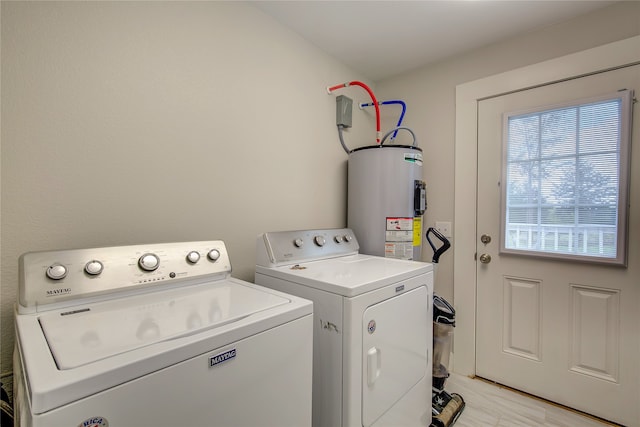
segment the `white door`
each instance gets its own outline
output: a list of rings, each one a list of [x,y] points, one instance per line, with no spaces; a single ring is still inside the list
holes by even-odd
[[[490,255],[477,263],[476,371],[477,375],[585,412],[630,426],[640,426],[640,208],[640,115],[638,109],[634,112],[635,126],[632,139],[630,188],[628,267],[614,266],[500,253],[502,131],[503,127],[503,113],[562,103],[592,96],[616,92],[621,89],[631,89],[640,94],[640,65],[528,90],[480,101],[478,107],[478,154],[477,255]],[[487,244],[480,241],[483,235],[491,237]]]
[[[428,362],[428,339],[430,335],[427,329],[431,327],[430,319],[427,319],[428,307],[428,292],[426,287],[423,286],[371,306],[364,311],[362,322],[362,348],[363,360],[362,383],[362,425],[366,427],[371,425],[380,417],[425,376],[425,367]]]

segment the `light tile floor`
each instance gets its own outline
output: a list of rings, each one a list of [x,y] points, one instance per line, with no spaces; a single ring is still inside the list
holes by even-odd
[[[445,385],[445,390],[450,393],[459,393],[465,401],[466,407],[453,427],[488,427],[492,426],[507,427],[535,427],[539,426],[568,427],[597,427],[612,426],[616,424],[610,424],[552,404],[479,379],[473,379],[452,373]]]

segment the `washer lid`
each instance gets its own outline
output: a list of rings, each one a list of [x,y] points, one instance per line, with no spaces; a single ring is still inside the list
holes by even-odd
[[[352,297],[420,275],[432,272],[432,264],[419,262],[359,254],[334,258],[275,267],[256,266],[256,273],[275,277],[348,297]]]
[[[126,299],[107,301],[72,309],[68,311],[47,313],[39,317],[40,324],[58,369],[68,370],[122,353],[161,342],[192,335],[238,321],[252,314],[291,302],[287,298],[236,282],[223,281],[204,284],[195,293],[193,287],[173,289],[161,292],[133,296]]]

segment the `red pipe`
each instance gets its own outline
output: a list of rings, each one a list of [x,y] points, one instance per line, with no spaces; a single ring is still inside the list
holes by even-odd
[[[378,102],[372,90],[365,84],[359,81],[353,81],[329,87],[327,89],[329,93],[333,92],[335,90],[346,87],[356,85],[354,86],[359,86],[366,90],[371,98],[375,109],[376,117],[376,141],[379,145],[380,141],[380,112]]]
[[[329,93],[337,89],[343,88],[347,86],[347,83],[342,83],[344,84],[341,84],[330,87],[327,89]]]

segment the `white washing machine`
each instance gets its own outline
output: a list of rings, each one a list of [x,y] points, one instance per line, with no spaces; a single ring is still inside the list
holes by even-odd
[[[429,426],[431,421],[432,326],[433,273],[431,264],[359,254],[357,241],[351,229],[330,229],[265,233],[257,238],[257,259],[255,283],[312,300],[314,310],[313,427],[375,427]]]
[[[101,426],[224,426],[309,426],[311,421],[312,341],[312,302],[233,278],[228,253],[222,240],[28,253],[20,258],[19,300],[16,309],[16,350],[14,354],[16,417],[18,426]]]

